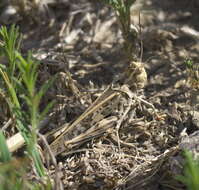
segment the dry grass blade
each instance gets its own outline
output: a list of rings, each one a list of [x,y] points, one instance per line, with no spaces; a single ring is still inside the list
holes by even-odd
[[[55,174],[55,188],[61,190],[65,189],[63,188],[63,184],[60,177],[59,172],[60,174],[60,170],[55,157],[54,156],[48,143],[46,139],[42,134],[38,133],[38,135],[43,142],[51,158],[52,163],[54,164],[55,170],[56,171]]]
[[[72,130],[73,130],[76,125],[78,124],[84,119],[91,114],[99,109],[106,103],[112,99],[120,93],[114,90],[109,87],[108,87],[100,97],[98,97],[96,101],[81,115],[70,125],[68,127],[68,124],[63,126],[63,128],[59,131],[54,134],[55,140],[50,144],[51,148],[55,155],[57,155],[62,152],[63,152],[65,148],[64,146],[64,142],[65,134],[66,134]]]
[[[117,117],[113,116],[107,119],[104,119],[98,123],[94,126],[89,129],[84,133],[79,135],[71,140],[63,142],[65,143],[63,144],[67,147],[73,148],[78,146],[87,141],[88,141],[93,138],[97,137],[101,135],[105,132],[110,128],[113,127],[117,120]]]
[[[154,159],[148,160],[147,162],[147,160],[142,164],[141,164],[134,169],[126,178],[121,180],[120,182],[121,184],[125,184],[128,183],[129,185],[127,189],[132,189],[142,184],[145,185],[149,182],[152,177],[158,172],[164,161],[165,161],[179,150],[178,145],[177,147],[173,147],[165,151],[165,152]]]

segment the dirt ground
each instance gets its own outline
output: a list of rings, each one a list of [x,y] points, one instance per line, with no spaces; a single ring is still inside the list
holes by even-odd
[[[148,75],[148,81],[144,89],[136,94],[140,101],[136,101],[131,112],[132,118],[124,121],[120,128],[119,134],[121,140],[120,145],[108,130],[102,134],[92,138],[79,146],[76,146],[70,151],[56,157],[59,162],[59,175],[65,189],[76,189],[80,190],[89,189],[136,189],[159,190],[184,189],[183,185],[177,182],[174,177],[177,172],[173,163],[179,152],[178,146],[181,140],[180,134],[186,127],[188,135],[196,131],[199,126],[193,123],[190,110],[192,110],[190,94],[191,89],[187,83],[186,69],[184,62],[188,57],[196,63],[198,62],[199,46],[199,24],[198,20],[199,12],[199,3],[195,0],[168,0],[164,1],[154,0],[137,0],[132,9],[132,23],[141,29],[138,42],[143,44],[143,54],[139,57],[143,63]],[[56,104],[49,115],[53,115],[47,125],[40,131],[44,134],[78,118],[117,76],[126,69],[126,65],[122,45],[122,38],[116,18],[111,8],[106,6],[98,0],[67,0],[46,2],[48,9],[38,8],[23,12],[19,12],[15,15],[8,16],[1,14],[0,19],[1,24],[10,24],[14,22],[18,24],[23,35],[22,51],[25,55],[28,50],[32,50],[35,57],[41,61],[38,86],[57,73],[58,78],[48,92],[42,102],[41,109],[51,100],[56,100]],[[81,99],[72,89],[68,83],[71,79],[81,92]],[[48,166],[49,175],[55,176],[55,170],[53,166]],[[87,118],[82,125],[92,125],[91,118]],[[110,116],[117,116],[117,111]],[[156,114],[152,111],[155,106]],[[76,126],[81,128],[81,123]]]

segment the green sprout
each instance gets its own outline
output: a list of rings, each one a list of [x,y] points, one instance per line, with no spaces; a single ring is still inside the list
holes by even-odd
[[[135,42],[137,38],[137,31],[136,29],[131,27],[131,14],[130,10],[131,6],[135,3],[136,0],[103,0],[103,2],[112,7],[115,12],[118,19],[123,36],[124,40],[124,48],[128,58],[130,62],[133,61],[135,61],[135,55],[132,54],[135,52],[136,47]]]
[[[25,141],[27,147],[28,157],[29,155],[32,159],[36,168],[37,174],[42,177],[46,175],[42,161],[38,150],[37,149],[37,137],[38,125],[44,116],[48,111],[52,105],[51,102],[40,114],[39,107],[40,103],[43,96],[46,92],[49,86],[52,84],[53,80],[48,81],[38,90],[36,86],[38,75],[38,67],[39,63],[33,58],[30,51],[25,59],[20,52],[20,36],[18,28],[13,25],[9,30],[3,26],[0,29],[0,50],[1,54],[6,61],[4,64],[0,64],[0,77],[3,81],[2,87],[5,92],[10,111],[15,119],[17,128],[22,135]]]
[[[6,140],[4,136],[2,131],[0,131],[0,143],[1,147],[0,152],[0,162],[5,162],[3,163],[10,161],[11,159],[11,154],[8,149],[6,142]]]
[[[187,59],[184,61],[184,65],[185,64],[187,68],[191,69],[193,66],[193,61],[191,59]]]
[[[188,189],[191,190],[198,190],[199,188],[199,160],[194,160],[193,157],[192,153],[185,151],[184,154],[185,159],[185,163],[184,168],[183,175],[179,176],[177,176],[177,180],[178,180],[185,184]]]

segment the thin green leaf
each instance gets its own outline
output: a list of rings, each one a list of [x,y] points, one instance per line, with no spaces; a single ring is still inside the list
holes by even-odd
[[[9,151],[8,147],[6,143],[6,140],[4,136],[2,131],[0,129],[0,161],[3,162],[7,162],[11,160],[11,153]]]
[[[39,119],[39,121],[43,120],[46,115],[53,106],[55,103],[55,101],[51,101],[53,102],[50,102],[40,114]]]

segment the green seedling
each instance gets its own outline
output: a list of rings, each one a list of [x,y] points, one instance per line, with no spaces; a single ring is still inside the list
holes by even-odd
[[[193,61],[191,59],[187,59],[184,61],[184,65],[185,64],[187,68],[191,69],[193,66]]]
[[[198,190],[199,188],[199,160],[194,160],[193,157],[192,153],[185,151],[184,153],[185,161],[183,175],[179,176],[177,176],[177,180],[181,181],[184,185],[185,184],[188,189],[189,190]]]
[[[10,111],[15,119],[17,128],[24,138],[27,148],[28,156],[30,156],[33,161],[36,168],[37,174],[40,176],[45,176],[45,172],[44,167],[37,149],[37,135],[38,125],[42,118],[47,113],[49,109],[52,105],[52,103],[47,106],[40,114],[39,107],[41,99],[52,82],[54,80],[47,81],[39,90],[36,88],[36,84],[38,76],[38,67],[39,63],[33,58],[30,52],[27,57],[23,57],[20,51],[20,36],[18,28],[13,25],[9,30],[4,26],[0,28],[0,51],[5,60],[6,60],[4,64],[0,64],[0,79],[3,80],[2,87],[6,95],[9,106]]]
[[[7,162],[11,160],[11,155],[8,149],[6,142],[6,140],[1,130],[0,133],[0,146],[1,144],[0,153],[0,162],[4,162],[3,163]]]
[[[192,90],[198,90],[199,86],[199,65],[194,63],[193,62],[191,59],[187,59],[184,63],[186,65],[187,69],[188,81]]]
[[[129,60],[130,61],[135,61],[135,57],[134,53],[136,48],[135,42],[137,38],[137,32],[134,27],[133,29],[131,26],[131,14],[130,10],[131,6],[135,3],[136,0],[103,0],[103,2],[112,7],[115,12],[120,25],[121,30],[123,35],[124,41],[124,48],[127,55],[127,57]]]

